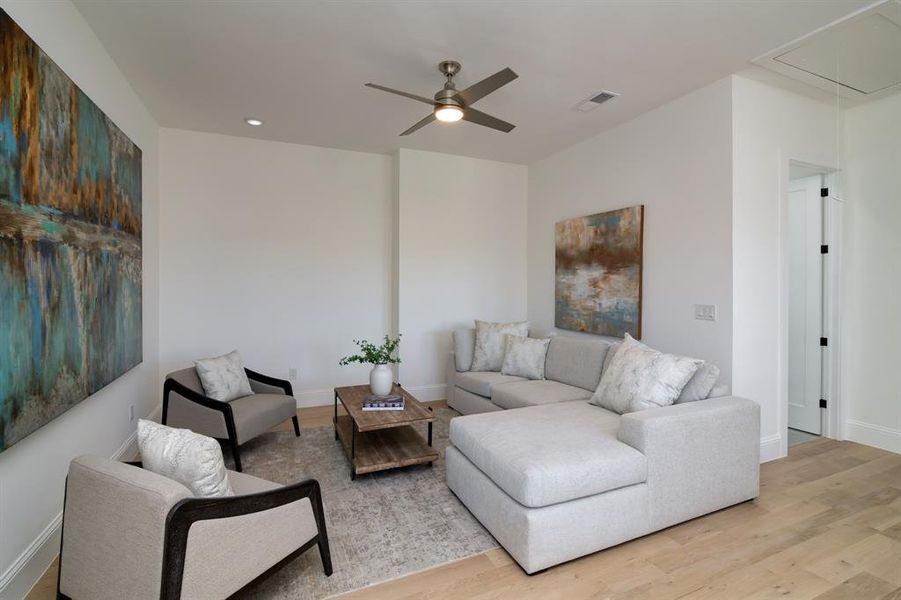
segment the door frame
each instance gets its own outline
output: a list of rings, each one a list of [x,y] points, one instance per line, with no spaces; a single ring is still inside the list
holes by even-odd
[[[787,456],[788,398],[789,278],[790,268],[788,214],[788,198],[792,167],[800,167],[823,176],[824,186],[830,190],[823,208],[824,230],[824,243],[829,246],[829,252],[825,256],[823,274],[823,336],[828,339],[822,363],[823,395],[827,401],[823,422],[822,437],[845,440],[843,403],[841,396],[840,365],[841,347],[840,294],[842,243],[842,194],[838,188],[840,171],[836,168],[790,158],[781,160],[780,179],[780,248],[778,269],[779,273],[778,375],[780,455]]]

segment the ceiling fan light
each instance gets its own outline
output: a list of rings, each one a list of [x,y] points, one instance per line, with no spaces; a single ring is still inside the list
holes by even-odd
[[[451,123],[461,120],[463,116],[463,111],[460,107],[449,105],[451,106],[441,106],[435,110],[435,116],[439,121]]]

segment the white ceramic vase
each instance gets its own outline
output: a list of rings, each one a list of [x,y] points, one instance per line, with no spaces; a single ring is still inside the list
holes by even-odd
[[[387,395],[392,392],[393,384],[393,373],[389,365],[385,364],[376,364],[370,372],[370,389],[373,394],[381,396]]]

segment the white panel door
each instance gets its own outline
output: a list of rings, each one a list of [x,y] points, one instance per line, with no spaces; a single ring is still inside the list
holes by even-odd
[[[788,197],[789,259],[789,310],[788,375],[789,427],[821,435],[821,372],[822,368],[820,338],[822,334],[822,257],[820,249],[823,239],[823,218],[820,175],[791,182]]]

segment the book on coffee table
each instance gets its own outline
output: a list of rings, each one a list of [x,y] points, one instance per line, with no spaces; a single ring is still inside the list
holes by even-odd
[[[402,395],[390,394],[385,396],[381,396],[370,394],[365,397],[362,404],[362,411],[404,410],[404,400]]]

